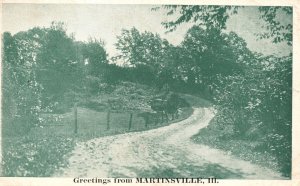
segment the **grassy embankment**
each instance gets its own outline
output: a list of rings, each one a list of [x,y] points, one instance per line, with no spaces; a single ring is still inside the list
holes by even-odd
[[[225,151],[232,155],[236,156],[244,160],[269,168],[273,170],[281,170],[277,162],[276,157],[268,152],[262,147],[264,143],[262,139],[246,139],[240,136],[234,134],[233,129],[234,126],[230,124],[226,124],[222,123],[222,120],[218,120],[218,117],[221,117],[218,112],[215,117],[211,120],[209,125],[201,130],[194,136],[191,138],[197,143],[204,144],[214,148],[220,149]]]
[[[172,121],[155,123],[149,123],[146,128],[144,119],[138,116],[139,111],[130,111],[133,113],[131,130],[128,126],[129,122],[130,112],[118,111],[120,112],[111,112],[110,117],[110,129],[107,131],[107,111],[101,111],[100,106],[97,110],[85,107],[78,106],[78,134],[74,135],[74,114],[71,107],[68,112],[61,114],[41,114],[41,118],[44,120],[43,125],[32,129],[26,136],[20,137],[4,137],[2,142],[3,158],[3,167],[2,176],[51,176],[55,170],[61,167],[67,166],[67,160],[69,152],[71,152],[78,141],[84,141],[92,138],[129,132],[147,130],[167,125],[184,119],[188,117],[192,114],[192,107],[183,108],[179,118]],[[109,94],[103,94],[96,97],[91,97],[89,102],[101,99],[112,97],[118,101],[120,105],[128,103],[139,106],[144,105],[147,101],[154,93],[149,87],[130,84],[125,86],[117,86],[114,91]]]

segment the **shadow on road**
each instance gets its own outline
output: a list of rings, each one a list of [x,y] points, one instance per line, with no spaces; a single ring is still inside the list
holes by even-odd
[[[234,172],[224,167],[217,164],[209,163],[204,163],[203,165],[199,166],[200,165],[184,164],[179,165],[174,169],[175,168],[157,167],[152,167],[148,169],[143,171],[139,170],[134,170],[134,168],[128,168],[137,173],[138,177],[147,178],[184,178],[208,178],[212,177],[220,179],[242,179],[243,177],[243,173],[242,172],[238,172],[235,170]],[[119,175],[114,175],[117,176],[121,176]]]

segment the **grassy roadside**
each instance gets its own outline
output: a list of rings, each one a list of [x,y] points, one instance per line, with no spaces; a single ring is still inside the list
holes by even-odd
[[[162,122],[154,123],[153,117],[150,123],[146,127],[145,120],[136,113],[133,113],[131,128],[129,129],[130,112],[110,112],[110,116],[109,129],[107,129],[107,112],[100,112],[90,109],[78,107],[77,122],[78,128],[78,132],[77,137],[82,137],[86,136],[91,138],[117,134],[130,132],[147,130],[164,126],[168,125],[172,123],[180,121],[187,118],[192,114],[193,110],[191,107],[186,107],[182,108],[178,118],[176,119]],[[58,113],[54,116],[60,120],[54,121],[48,118],[52,116],[49,114],[44,116],[49,122],[41,127],[37,127],[30,131],[30,135],[40,137],[45,137],[54,135],[67,136],[71,137],[74,136],[74,114],[71,112],[63,114],[58,115]]]
[[[275,157],[271,154],[266,151],[265,149],[261,148],[262,142],[258,139],[252,139],[250,140],[242,139],[233,135],[233,126],[229,124],[227,125],[222,124],[217,121],[218,113],[214,118],[213,118],[208,126],[200,130],[198,134],[194,135],[192,138],[195,143],[203,144],[211,147],[223,150],[227,152],[242,159],[271,169],[279,171],[279,167]]]
[[[54,170],[67,164],[66,157],[69,152],[73,150],[75,143],[74,138],[67,138],[60,136],[54,136],[50,138],[38,138],[34,136],[19,137],[2,138],[2,174],[4,174],[0,176],[13,177],[34,177],[38,176],[45,177],[51,176]]]
[[[154,124],[153,123],[146,127],[142,118],[134,117],[132,127],[129,131],[128,126],[128,113],[115,113],[115,117],[111,121],[110,130],[106,130],[106,122],[102,122],[106,120],[106,113],[96,111],[84,108],[79,109],[80,116],[78,122],[82,124],[79,126],[79,134],[75,135],[73,133],[73,117],[72,113],[61,114],[58,120],[47,124],[59,124],[59,126],[48,126],[31,131],[27,136],[19,137],[8,137],[2,138],[2,152],[3,157],[2,165],[3,171],[1,176],[17,177],[47,177],[53,175],[54,171],[61,167],[67,166],[67,160],[70,153],[74,148],[77,142],[87,140],[98,137],[138,131],[148,130],[161,127],[166,126],[187,118],[192,114],[193,110],[190,106],[182,109],[182,112],[178,119],[162,123]]]

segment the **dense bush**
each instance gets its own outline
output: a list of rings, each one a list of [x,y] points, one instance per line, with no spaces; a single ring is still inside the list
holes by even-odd
[[[217,106],[219,112],[216,118],[218,123],[217,128],[222,128],[226,125],[233,126],[233,131],[226,130],[216,135],[219,139],[225,137],[222,135],[227,135],[228,139],[244,140],[260,144],[253,149],[261,153],[267,152],[276,158],[274,161],[285,176],[290,176],[291,168],[291,145],[292,103],[291,64],[291,56],[283,58],[276,58],[271,56],[267,57],[259,57],[253,59],[252,64],[247,65],[248,69],[244,76],[234,76],[220,77],[219,82],[215,84],[214,98],[214,102]]]
[[[66,155],[72,150],[74,146],[74,142],[72,138],[53,136],[46,138],[37,137],[31,136],[26,137],[4,138],[2,143],[3,147],[3,155],[2,162],[3,176],[12,177],[23,177],[50,176],[60,167],[66,166]]]

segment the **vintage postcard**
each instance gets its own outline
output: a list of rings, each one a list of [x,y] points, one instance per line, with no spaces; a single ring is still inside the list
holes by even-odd
[[[297,33],[299,18],[299,1],[247,1],[193,1],[15,1],[2,1],[1,42],[1,158],[0,185],[176,185],[300,185],[299,158],[299,129],[297,111],[299,100],[299,82],[297,77],[299,54],[299,39]]]

